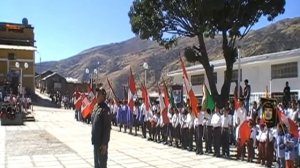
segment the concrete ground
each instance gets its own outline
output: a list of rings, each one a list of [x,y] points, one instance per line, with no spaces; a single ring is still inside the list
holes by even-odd
[[[0,168],[15,168],[38,167],[50,167],[57,168],[62,167],[79,168],[86,168],[93,167],[93,148],[91,144],[91,126],[74,120],[74,112],[70,110],[37,106],[34,106],[34,113],[36,120],[35,122],[27,122],[22,126],[0,126]],[[260,165],[256,164],[239,161],[213,157],[210,155],[196,155],[195,152],[190,152],[143,139],[139,136],[134,136],[122,132],[118,132],[118,128],[113,127],[111,134],[111,139],[109,145],[109,151],[108,168],[151,168],[155,167],[160,168],[177,168],[207,167],[214,168],[223,168],[228,167],[235,168],[251,168],[260,167]]]

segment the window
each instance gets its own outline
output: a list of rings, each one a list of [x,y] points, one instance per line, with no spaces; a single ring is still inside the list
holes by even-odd
[[[199,74],[201,75],[191,75],[191,84],[194,85],[200,85],[204,83],[204,74]]]
[[[232,75],[231,82],[236,82],[238,79],[238,70],[232,70]],[[240,69],[240,81],[242,81],[242,69]],[[225,70],[224,73],[224,80],[225,78],[226,74],[225,76],[226,72]]]
[[[271,65],[271,78],[274,79],[285,78],[289,78],[298,77],[298,69],[297,62],[292,62],[288,63],[280,64]]]
[[[8,53],[8,60],[15,60],[15,54],[13,53]]]

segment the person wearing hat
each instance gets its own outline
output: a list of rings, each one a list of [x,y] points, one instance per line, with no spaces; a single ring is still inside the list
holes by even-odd
[[[94,145],[94,167],[97,168],[107,168],[108,150],[108,143],[110,139],[111,124],[111,120],[112,116],[110,112],[110,110],[108,106],[105,102],[106,98],[106,92],[104,88],[100,88],[96,89],[96,97],[97,103],[93,110],[91,118],[92,120],[92,135],[91,139],[92,141],[92,145]]]

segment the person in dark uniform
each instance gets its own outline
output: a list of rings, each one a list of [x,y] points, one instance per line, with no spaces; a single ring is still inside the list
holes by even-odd
[[[290,82],[286,81],[286,85],[283,91],[283,103],[285,108],[287,108],[289,104],[289,103],[291,100],[291,96],[289,83]]]
[[[97,103],[93,110],[91,118],[92,120],[92,137],[91,139],[94,146],[94,167],[97,168],[107,168],[108,150],[108,143],[110,139],[111,123],[112,116],[109,108],[105,102],[106,96],[106,92],[104,88],[98,88],[100,89],[96,89],[96,93]]]

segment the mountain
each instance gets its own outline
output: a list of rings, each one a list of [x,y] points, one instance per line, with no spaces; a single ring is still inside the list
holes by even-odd
[[[147,70],[147,86],[155,86],[157,81],[159,81],[162,77],[166,79],[167,78],[166,73],[173,70],[180,68],[178,61],[179,57],[183,55],[183,51],[185,47],[197,44],[196,38],[183,38],[179,40],[176,46],[169,50],[167,50],[159,45],[155,42],[148,40],[142,40],[136,37],[119,43],[115,43],[93,47],[83,51],[71,57],[59,61],[43,62],[36,65],[37,72],[41,72],[47,70],[51,70],[57,72],[63,76],[77,78],[81,81],[88,81],[89,75],[85,74],[85,69],[88,67],[91,73],[94,68],[98,69],[98,80],[106,84],[106,77],[111,80],[116,91],[119,96],[123,98],[123,86],[126,85],[130,67],[131,67],[138,85],[144,81],[145,73],[142,64],[147,61],[150,70]],[[300,17],[287,19],[282,20],[260,29],[249,32],[247,36],[240,42],[242,58],[244,57],[256,55],[300,48]],[[208,52],[211,60],[222,59],[222,52],[221,43],[222,39],[219,35],[212,39],[205,39]]]

